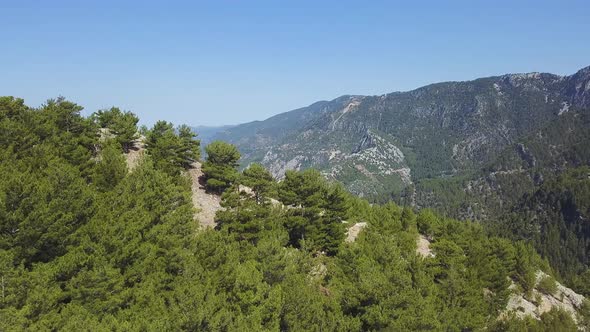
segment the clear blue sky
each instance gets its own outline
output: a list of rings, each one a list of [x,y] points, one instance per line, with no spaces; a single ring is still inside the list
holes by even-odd
[[[86,113],[114,105],[137,113],[144,123],[151,124],[158,119],[194,125],[234,124],[258,119],[345,94],[377,94],[414,88],[439,81],[462,80],[511,72],[539,71],[568,74],[590,64],[590,1],[411,1],[269,1],[212,1],[208,2],[144,1],[0,1],[0,41],[0,95],[22,96],[29,105],[38,106],[48,98],[62,95],[86,107]]]

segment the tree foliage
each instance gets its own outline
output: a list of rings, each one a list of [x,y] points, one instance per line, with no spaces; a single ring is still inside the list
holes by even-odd
[[[239,152],[230,144],[216,143],[208,147],[207,176],[223,183],[222,210],[216,215],[217,229],[197,230],[190,185],[180,171],[197,157],[198,144],[188,127],[174,128],[171,123],[159,122],[147,133],[148,154],[131,173],[127,171],[118,141],[99,140],[99,125],[79,115],[80,107],[59,97],[38,109],[28,108],[22,100],[3,96],[0,100],[0,310],[0,330],[77,330],[100,331],[125,330],[276,331],[338,331],[411,330],[452,331],[548,331],[576,329],[572,319],[567,312],[551,311],[542,315],[540,321],[503,315],[512,281],[526,291],[534,287],[534,276],[543,263],[531,244],[488,235],[480,223],[455,221],[424,209],[417,214],[393,203],[374,205],[347,193],[340,185],[326,181],[318,171],[289,171],[278,184],[262,166],[254,164],[240,174],[237,170]],[[429,237],[433,256],[423,257],[416,254],[416,241],[420,231]],[[343,242],[347,226],[363,221],[368,225],[353,242]],[[588,304],[581,309],[579,323],[588,326]],[[238,186],[240,182],[253,190]]]
[[[178,173],[184,169],[190,168],[194,162],[199,160],[200,156],[200,141],[195,139],[197,135],[186,125],[181,125],[175,130],[173,124],[165,121],[157,121],[152,129],[147,132],[146,139],[146,146],[148,154],[151,156],[156,167],[172,175]]]
[[[100,110],[93,114],[91,117],[99,127],[108,129],[107,135],[113,135],[115,140],[120,144],[124,151],[128,151],[132,147],[132,142],[138,138],[137,131],[138,131],[137,124],[139,119],[133,112],[122,112],[118,107],[113,107],[107,110]]]
[[[119,147],[111,141],[108,141],[103,144],[103,148],[99,155],[99,159],[93,173],[93,181],[100,191],[105,191],[112,190],[125,176],[127,172],[127,166],[126,161]]]
[[[271,173],[267,170],[260,164],[256,163],[252,163],[248,168],[243,171],[240,183],[252,189],[255,195],[256,202],[259,204],[264,203],[265,198],[269,198],[269,195],[273,194],[273,190],[275,189],[275,181]]]
[[[220,141],[214,141],[208,145],[205,149],[207,155],[207,159],[203,164],[203,170],[205,178],[207,189],[213,192],[221,193],[237,181],[239,174],[237,170],[240,154],[238,150],[234,145]]]

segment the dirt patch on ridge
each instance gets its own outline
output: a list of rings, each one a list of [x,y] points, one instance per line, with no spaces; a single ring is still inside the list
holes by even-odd
[[[206,192],[202,177],[203,173],[201,167],[201,163],[195,162],[187,172],[191,180],[192,203],[197,211],[193,219],[197,220],[202,228],[207,227],[215,227],[216,224],[214,220],[216,212],[222,208],[220,205],[220,196]],[[145,138],[143,136],[134,141],[129,151],[125,154],[128,170],[131,172],[139,163],[145,152]]]
[[[216,224],[214,220],[216,212],[222,208],[220,204],[221,198],[217,195],[208,193],[205,189],[201,164],[202,163],[196,162],[192,164],[192,168],[187,171],[191,179],[192,201],[194,206],[197,210],[195,216],[195,220],[197,220],[202,228],[211,227],[215,227]]]

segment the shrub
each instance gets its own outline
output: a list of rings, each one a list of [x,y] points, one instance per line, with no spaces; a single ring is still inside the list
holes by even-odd
[[[552,295],[557,291],[557,287],[556,282],[554,278],[550,276],[544,276],[539,282],[537,286],[537,289],[541,292],[548,295]]]

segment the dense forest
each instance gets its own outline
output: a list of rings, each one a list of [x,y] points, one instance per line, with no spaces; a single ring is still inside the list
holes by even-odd
[[[585,302],[576,317],[556,308],[532,319],[505,310],[511,294],[517,292],[534,301],[534,289],[554,294],[556,285],[551,276],[536,283],[537,270],[555,276],[553,267],[534,250],[554,240],[527,238],[525,224],[520,224],[514,239],[501,232],[491,232],[481,223],[448,219],[426,209],[418,211],[391,203],[376,205],[348,193],[340,184],[326,181],[317,170],[289,171],[280,183],[260,164],[252,164],[241,172],[237,169],[240,153],[234,145],[217,141],[205,147],[206,157],[201,158],[201,145],[190,128],[159,121],[151,128],[137,129],[138,117],[114,107],[85,117],[80,114],[82,107],[60,97],[37,108],[27,107],[21,98],[0,97],[0,330],[77,331],[370,331],[384,330],[475,331],[571,331],[590,327],[590,306]],[[207,190],[221,197],[222,209],[216,214],[216,228],[200,228],[191,199],[191,183],[186,171],[201,160]],[[569,192],[588,196],[588,186],[567,187],[568,179],[588,176],[588,168],[565,175],[561,182],[549,183],[523,206],[534,209],[534,200],[555,202],[567,209],[572,200],[556,198],[554,193]],[[559,252],[550,247],[540,253],[552,260],[575,261],[577,243],[575,239]],[[145,142],[146,153],[132,170],[128,167],[125,156],[138,138]],[[354,241],[345,241],[347,227],[362,221],[368,225]],[[551,229],[548,236],[583,228],[573,215],[567,229]],[[431,255],[417,255],[417,238],[429,240]],[[543,227],[553,228],[550,215]]]

